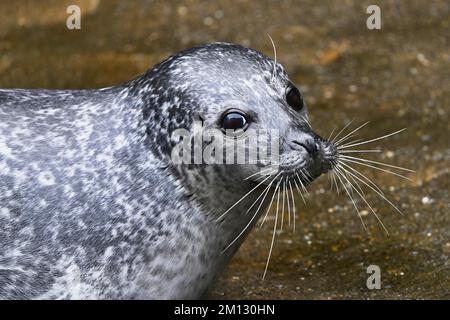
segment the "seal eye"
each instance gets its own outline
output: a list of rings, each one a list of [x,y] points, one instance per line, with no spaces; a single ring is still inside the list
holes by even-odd
[[[304,104],[303,99],[299,91],[295,86],[292,85],[291,84],[287,90],[286,97],[287,104],[288,103],[294,110],[299,111],[303,108]]]
[[[248,127],[248,123],[247,119],[245,115],[239,112],[235,111],[231,111],[229,112],[223,116],[222,123],[222,128],[225,130],[234,130],[232,131],[244,130]]]

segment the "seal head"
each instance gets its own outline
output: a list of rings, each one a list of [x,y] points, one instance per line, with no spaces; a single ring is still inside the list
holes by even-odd
[[[337,152],[333,144],[315,133],[309,123],[307,106],[299,90],[288,77],[283,66],[257,51],[237,45],[225,43],[214,43],[181,52],[157,66],[146,75],[133,83],[133,87],[141,91],[150,81],[152,89],[147,94],[148,105],[151,110],[147,112],[148,134],[157,153],[174,169],[174,173],[182,180],[184,186],[207,206],[208,211],[220,215],[224,207],[218,204],[217,195],[211,195],[208,190],[224,192],[229,199],[233,199],[226,190],[230,189],[234,191],[250,187],[247,182],[258,182],[266,176],[269,167],[275,164],[278,175],[274,182],[283,178],[287,181],[295,177],[305,185],[310,183],[321,174],[331,169],[336,161]],[[222,155],[221,148],[225,150],[230,140],[216,144],[220,154],[219,163],[212,163],[203,158],[195,162],[194,150],[185,165],[173,166],[174,147],[178,141],[173,133],[182,127],[192,133],[196,124],[200,124],[203,129],[212,132],[216,141],[225,136],[235,141],[245,136],[248,131],[267,133],[257,138],[265,140],[266,145],[271,145],[270,141],[278,137],[278,145],[276,150],[269,150],[277,157],[266,163],[262,161],[247,161],[225,165],[226,152]],[[245,144],[241,152],[247,156],[257,147],[251,144]],[[203,156],[208,143],[204,143],[200,152]],[[190,138],[194,144],[195,137],[193,133]],[[221,196],[224,204],[230,203]],[[269,184],[270,179],[263,183]]]
[[[32,90],[20,89],[0,90],[0,298],[154,299],[197,298],[203,296],[221,270],[225,267],[278,188],[294,179],[305,184],[332,167],[336,152],[334,146],[314,133],[309,125],[306,104],[280,64],[254,50],[231,44],[215,43],[186,50],[165,60],[140,77],[118,86],[96,90]],[[245,138],[252,131],[270,133],[258,136],[266,140],[270,156],[276,154],[276,166],[265,158],[252,161],[222,163],[205,158],[204,154],[219,155],[223,147]],[[176,161],[182,135],[193,146],[194,161]],[[197,143],[197,125],[214,133]],[[260,143],[243,144],[243,152],[232,155],[250,154]]]

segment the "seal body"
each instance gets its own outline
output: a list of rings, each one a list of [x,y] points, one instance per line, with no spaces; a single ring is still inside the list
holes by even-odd
[[[220,249],[201,245],[212,241],[213,229],[208,227],[207,217],[185,194],[164,163],[157,159],[147,145],[143,114],[137,108],[133,109],[126,98],[127,90],[109,89],[100,91],[56,91],[4,90],[0,92],[2,106],[0,118],[0,183],[0,226],[0,297],[5,298],[186,298],[201,296],[211,278],[210,267],[214,260],[212,254]]]
[[[257,194],[241,199],[256,183],[242,178],[249,173],[238,166],[174,165],[169,161],[173,144],[171,133],[178,128],[190,128],[199,115],[208,126],[216,126],[218,114],[230,103],[260,109],[259,125],[268,126],[275,123],[286,137],[294,126],[298,132],[310,132],[310,128],[283,105],[283,112],[274,117],[268,110],[279,102],[279,91],[287,77],[281,67],[256,51],[238,46],[218,43],[195,48],[169,58],[138,78],[119,86],[96,90],[32,90],[18,89],[0,90],[0,299],[139,299],[198,298],[203,296],[217,275],[238,248],[250,228],[229,249],[224,250],[248,224],[253,225],[252,216],[243,214],[256,200]],[[219,221],[215,219],[233,205],[233,209]],[[270,81],[274,69],[278,80]]]

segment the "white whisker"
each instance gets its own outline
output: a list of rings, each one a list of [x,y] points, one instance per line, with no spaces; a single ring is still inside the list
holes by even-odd
[[[352,176],[350,176],[350,179],[354,182],[355,182],[356,187],[358,188],[361,193],[365,196],[365,192],[364,191]],[[338,165],[338,167],[342,170],[343,168],[342,167]],[[350,184],[350,181],[349,182]]]
[[[337,146],[341,144],[347,139],[351,137],[351,135],[365,126],[369,123],[369,122],[370,121],[366,122],[355,129],[334,143],[337,145]]]
[[[382,152],[382,150],[376,149],[369,149],[367,150],[343,150],[339,152],[339,154],[354,153],[367,153]]]
[[[277,185],[273,194],[269,205],[265,215],[260,225],[260,229],[264,224],[270,210],[274,199],[281,182],[281,179],[277,184]]]
[[[291,226],[291,207],[290,203],[289,194],[287,188],[287,183],[286,185],[286,195],[288,211],[288,225]]]
[[[383,228],[387,235],[389,235],[389,233],[387,229],[377,214],[372,207],[365,198],[357,189],[353,187],[360,197],[367,205],[372,212]],[[344,178],[351,186],[352,184],[342,172],[341,174]],[[341,167],[340,167],[344,172],[348,173],[348,171]],[[361,189],[358,183],[356,182],[355,182],[357,186]]]
[[[330,192],[332,192],[333,187],[332,172],[332,171],[327,174],[327,179],[330,183]]]
[[[259,174],[263,176],[269,175],[277,171],[272,168],[267,168],[269,169],[265,169],[261,171],[255,173],[245,178],[244,177],[244,181]],[[271,171],[270,172],[266,174],[262,174],[267,171]]]
[[[234,240],[224,249],[221,251],[224,252],[236,242],[249,227],[257,215],[263,204],[266,197],[270,190],[270,188],[273,183],[277,177],[276,176],[264,190],[262,193],[263,194],[264,192],[264,196],[254,214],[250,220],[247,224]],[[256,203],[257,199],[255,202]]]
[[[282,231],[284,219],[285,211],[285,205],[286,187],[286,181],[284,181],[283,184],[282,201],[281,218],[281,227],[280,231]],[[290,219],[289,221],[289,226],[290,224]]]
[[[332,141],[331,139],[331,143],[335,143],[334,142],[339,136],[353,121],[353,119],[345,125],[337,134],[333,139]]]
[[[301,191],[300,190],[300,189],[297,183],[295,177],[293,180],[297,190],[301,197],[303,202],[304,202],[305,206],[306,204],[306,202]]]
[[[308,192],[303,183],[301,180],[301,179],[297,173],[296,171],[295,174],[297,177],[300,184],[306,195],[308,195]]]
[[[277,177],[274,177],[271,182],[271,184],[270,182],[257,198],[247,210],[246,209],[245,215],[249,214],[248,213],[253,207],[265,192],[267,190],[265,189],[270,189],[270,187]]]
[[[264,280],[266,275],[272,252],[275,238],[276,234],[276,229],[278,216],[279,208],[279,192],[278,195],[277,204],[275,216],[274,227],[273,232],[272,239],[268,256],[264,272],[263,276],[263,280]],[[278,182],[277,189],[279,185],[279,183]]]
[[[282,194],[281,189],[281,185],[279,189],[278,188],[277,201],[277,205],[276,214],[278,217],[278,212],[280,197],[280,191]]]
[[[354,168],[352,167],[348,164],[344,162],[341,162],[338,164],[342,165],[351,170],[355,173],[361,177],[365,180],[375,188],[382,194],[384,195],[384,193],[381,189],[376,183],[371,180],[366,176]]]
[[[392,168],[405,171],[414,173],[415,171],[410,169],[393,165],[381,162],[371,160],[357,157],[342,155],[343,158],[357,160],[359,161],[371,163],[381,165]]]
[[[333,134],[336,129],[336,127],[334,127],[329,136],[327,140],[327,141],[331,141],[331,138]]]
[[[296,214],[296,207],[293,193],[292,186],[291,182],[289,181],[288,181],[289,183],[290,191],[292,199],[293,215],[293,232],[295,232],[295,228]]]
[[[272,72],[271,82],[272,84],[275,78],[276,67],[277,59],[277,53],[275,44],[271,36],[267,33],[267,35],[269,38],[273,47],[274,55],[273,71]]]
[[[338,147],[338,149],[343,149],[352,147],[369,143],[383,139],[394,135],[402,132],[407,129],[405,128],[399,130],[389,134],[376,138],[364,141],[358,143],[348,144],[343,145]]]
[[[404,214],[385,196],[370,185],[368,184],[364,181],[352,173],[350,172],[348,172],[348,174],[353,176],[358,180],[369,188],[377,194],[388,203],[398,212],[402,215]]]
[[[403,175],[381,168],[359,161],[343,158],[340,160],[343,162],[349,162],[364,166],[379,170],[396,176],[403,178],[411,182],[413,182],[413,180]]]
[[[336,188],[338,196],[340,193],[340,192],[336,178],[336,176],[335,172],[332,172],[332,176],[335,183]]]
[[[335,171],[338,178],[347,194],[352,203],[355,208],[363,226],[363,227],[367,232],[367,229],[361,214],[351,194],[345,185],[340,176],[343,173],[341,173],[337,170],[336,170],[337,168],[334,169],[337,171]]]
[[[272,176],[269,176],[262,181],[256,186],[248,192],[236,202],[228,209],[221,215],[217,218],[217,221],[220,221],[223,217],[226,214],[232,209],[249,195],[261,185],[271,177]]]

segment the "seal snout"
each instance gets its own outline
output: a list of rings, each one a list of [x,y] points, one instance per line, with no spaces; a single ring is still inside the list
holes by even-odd
[[[293,149],[299,148],[295,146],[299,146],[303,148],[308,152],[310,156],[314,156],[318,153],[319,149],[318,143],[316,141],[313,136],[311,136],[307,134],[304,134],[299,137],[298,138],[291,141],[291,145],[294,145]]]
[[[310,181],[304,181],[306,182],[310,182],[317,177],[333,169],[337,162],[337,149],[332,142],[323,138],[312,131],[308,131],[292,130],[287,136],[285,142],[285,147],[282,155],[280,158],[280,167],[283,172],[287,174],[299,170],[307,173]]]

